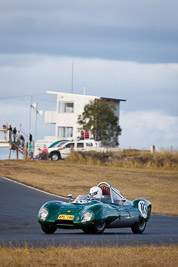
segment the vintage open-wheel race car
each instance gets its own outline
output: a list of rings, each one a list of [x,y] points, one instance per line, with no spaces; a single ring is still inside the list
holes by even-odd
[[[133,201],[128,200],[122,196],[120,192],[109,184],[105,182],[100,182],[97,186],[90,188],[90,194],[83,195],[79,195],[76,199],[72,201],[72,195],[69,193],[69,201],[68,203],[61,201],[51,201],[44,204],[39,210],[37,218],[43,231],[47,234],[53,234],[58,228],[69,229],[81,229],[88,234],[101,234],[107,228],[119,228],[130,227],[133,233],[141,233],[144,231],[151,212],[151,204],[148,200],[140,198]]]

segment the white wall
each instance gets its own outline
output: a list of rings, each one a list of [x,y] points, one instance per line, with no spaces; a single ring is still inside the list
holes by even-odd
[[[56,94],[57,98],[56,109],[56,111],[46,111],[45,116],[45,122],[48,123],[54,123],[56,124],[55,137],[58,138],[58,127],[73,127],[73,138],[78,138],[76,137],[80,136],[80,131],[78,130],[79,126],[77,123],[78,119],[78,116],[82,114],[84,109],[84,106],[89,103],[95,99],[99,99],[101,97],[84,95],[74,94],[69,93],[53,92],[50,91],[46,93],[52,94]],[[74,108],[73,112],[70,113],[58,112],[59,102],[73,102],[74,104]],[[111,101],[116,104],[116,114],[119,118],[119,101],[115,102],[116,101]]]

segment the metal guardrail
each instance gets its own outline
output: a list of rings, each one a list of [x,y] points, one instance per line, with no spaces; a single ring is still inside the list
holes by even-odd
[[[23,140],[20,136],[18,130],[18,134],[14,135],[12,131],[4,129],[0,129],[0,148],[9,148],[8,158],[10,159],[11,155],[11,151],[14,150],[16,151],[17,158],[18,160],[18,152],[22,154],[23,156],[23,158],[29,158],[33,157],[33,148],[34,146],[32,141],[30,144],[30,146],[28,146],[28,141],[29,143],[28,136],[28,135],[22,131],[20,131],[20,133],[25,139]],[[25,141],[26,139],[26,143]]]
[[[18,142],[18,140],[20,141],[19,137],[16,133],[16,135],[11,132],[13,131],[2,129],[0,129],[0,142],[4,142],[2,141],[7,142],[11,141],[13,142],[17,140]],[[22,131],[21,132],[21,133],[24,137],[25,135],[25,137],[28,142],[28,135]]]
[[[25,150],[26,144],[21,140],[20,140],[18,135],[13,134],[10,130],[0,129],[0,147],[10,147],[8,148],[13,149],[21,153],[21,154],[25,154]]]

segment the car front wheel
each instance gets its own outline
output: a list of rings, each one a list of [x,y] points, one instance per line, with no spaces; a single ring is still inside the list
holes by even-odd
[[[57,229],[58,228],[54,225],[50,224],[45,224],[43,225],[42,223],[41,227],[44,233],[49,234],[53,234]]]
[[[131,228],[133,233],[138,234],[139,233],[143,233],[146,227],[146,221],[142,220],[132,226]]]
[[[51,155],[51,160],[56,161],[60,159],[60,154],[56,152],[53,152]]]
[[[87,228],[83,228],[84,233],[89,234],[100,234],[104,232],[105,228],[106,225],[104,221],[97,223],[94,225],[93,224],[91,228],[91,226]]]

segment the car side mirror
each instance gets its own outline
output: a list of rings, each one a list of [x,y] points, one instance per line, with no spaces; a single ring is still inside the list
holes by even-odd
[[[68,194],[69,202],[71,202],[72,198],[72,194]]]

